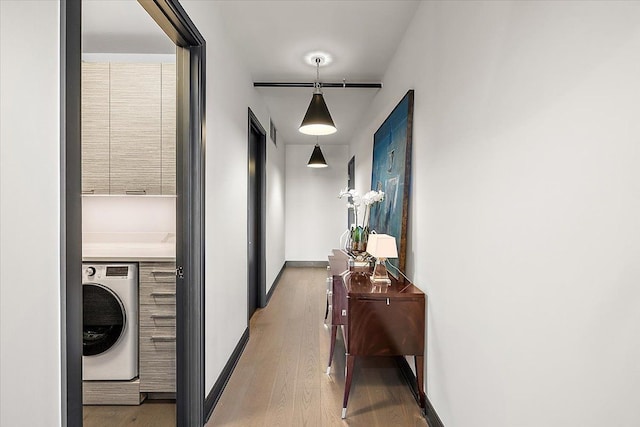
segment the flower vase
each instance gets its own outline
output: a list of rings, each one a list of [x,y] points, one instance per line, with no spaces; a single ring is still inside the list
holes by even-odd
[[[350,247],[351,251],[357,253],[361,253],[366,251],[367,242],[368,238],[369,230],[368,226],[364,227],[360,226],[355,226],[357,227],[352,227],[350,235]]]

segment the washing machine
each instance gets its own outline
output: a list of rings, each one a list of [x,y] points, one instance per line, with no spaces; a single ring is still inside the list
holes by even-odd
[[[130,380],[138,376],[138,266],[134,263],[83,263],[83,380]]]

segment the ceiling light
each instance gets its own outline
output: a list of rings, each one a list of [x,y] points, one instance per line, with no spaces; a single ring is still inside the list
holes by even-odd
[[[322,61],[321,57],[315,57],[317,75],[314,85],[314,91],[313,96],[303,120],[299,128],[299,132],[310,135],[328,135],[336,132],[337,130],[324,100],[319,79],[319,68]]]
[[[316,144],[309,160],[307,166],[313,168],[324,168],[328,166],[318,143],[318,139],[316,136]]]

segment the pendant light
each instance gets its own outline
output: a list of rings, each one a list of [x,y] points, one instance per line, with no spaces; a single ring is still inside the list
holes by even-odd
[[[337,130],[328,109],[323,97],[319,76],[319,68],[323,58],[319,57],[315,57],[316,69],[316,80],[314,84],[314,92],[310,103],[303,120],[299,128],[299,132],[310,135],[328,135],[336,132]]]
[[[328,167],[328,166],[318,143],[318,137],[316,137],[316,144],[309,160],[307,166],[311,168],[324,168]]]

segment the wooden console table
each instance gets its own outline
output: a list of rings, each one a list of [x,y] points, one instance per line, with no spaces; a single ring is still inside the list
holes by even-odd
[[[420,406],[425,411],[424,376],[425,294],[410,282],[402,278],[397,280],[391,276],[391,285],[373,285],[370,280],[371,268],[349,267],[349,255],[342,250],[333,250],[333,254],[329,256],[330,273],[332,277],[332,291],[329,296],[332,305],[331,322],[331,344],[327,374],[330,373],[338,327],[342,330],[346,349],[346,372],[342,414],[342,418],[346,418],[346,411],[353,374],[353,370],[356,356],[397,356],[414,355]]]

